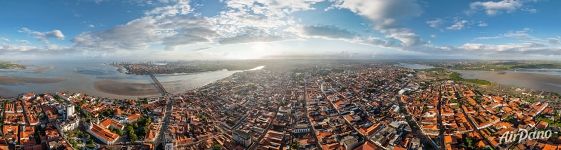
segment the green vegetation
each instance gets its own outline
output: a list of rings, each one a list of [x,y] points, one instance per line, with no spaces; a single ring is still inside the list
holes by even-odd
[[[436,72],[442,72],[446,70],[444,68],[436,67],[435,68],[421,69],[422,70],[429,72],[435,71]]]
[[[11,63],[5,62],[0,62],[0,69],[25,69],[25,66],[23,65]]]
[[[126,130],[127,135],[131,142],[132,141],[136,141],[138,140],[138,136],[136,134],[133,126],[132,125],[128,125],[125,130]]]
[[[293,142],[292,144],[291,142],[289,149],[293,149],[296,150],[301,148],[301,147],[299,142]]]
[[[475,143],[472,138],[468,137],[466,137],[465,139],[464,137],[463,146],[469,149],[475,149]]]
[[[93,145],[94,148],[95,146],[93,143],[93,139],[92,139],[90,135],[81,131],[82,130],[74,130],[69,132],[68,131],[67,136],[68,141],[72,146],[73,148],[78,149],[82,149],[78,145],[84,144],[82,140],[83,139],[84,139],[89,143],[84,143],[89,145],[89,146]],[[90,140],[92,143],[92,144],[89,144]]]
[[[537,69],[541,68],[548,69],[561,69],[561,64],[519,64],[521,65],[517,65],[513,66],[513,68],[532,69]]]
[[[497,71],[511,70],[518,69],[561,69],[561,64],[559,63],[541,62],[474,62],[476,63],[459,64],[455,64],[449,67],[452,69],[461,70],[484,70],[488,71],[492,70]]]
[[[86,144],[86,147],[90,149],[94,149],[96,146],[94,143],[93,139],[89,139]]]
[[[512,115],[510,115],[504,119],[505,122],[509,122],[513,124],[516,124],[514,123],[518,120]]]
[[[149,125],[150,125],[152,120],[151,119],[150,117],[143,117],[136,122],[131,124],[128,124],[125,128],[125,133],[120,132],[122,133],[120,134],[126,134],[130,141],[136,141],[140,138],[138,137],[145,137],[149,130]]]
[[[103,110],[100,114],[102,115],[100,116],[107,117],[113,117],[116,111],[113,109],[107,109]]]
[[[216,143],[214,143],[211,149],[214,150],[221,150],[222,148],[222,146],[220,144]]]
[[[490,81],[478,79],[465,79],[461,77],[459,73],[455,72],[452,72],[449,76],[450,79],[457,82],[463,81],[466,82],[473,83],[481,85],[491,85],[492,83]]]
[[[115,66],[122,67],[127,70],[129,74],[137,74],[141,75],[148,74],[162,74],[185,73],[192,73],[213,71],[217,71],[225,69],[230,70],[248,70],[257,67],[260,61],[190,61],[188,62],[172,62],[165,64],[155,64],[150,62],[146,63],[131,64],[127,63],[119,64],[112,64]]]
[[[561,118],[559,118],[555,117],[558,119],[553,120],[549,118],[543,116],[543,115],[539,115],[541,116],[536,117],[536,122],[541,121],[547,122],[550,126],[552,126],[561,127]]]
[[[122,136],[123,135],[123,131],[118,129],[112,128],[110,128],[110,131],[119,135],[120,136]]]

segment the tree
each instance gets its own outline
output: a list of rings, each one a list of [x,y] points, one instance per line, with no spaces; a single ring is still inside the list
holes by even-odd
[[[221,145],[220,145],[217,143],[215,143],[214,145],[213,143],[212,150],[221,150],[222,149]]]
[[[131,142],[134,142],[138,140],[138,139],[137,135],[133,133],[133,134],[130,135],[130,138]]]
[[[74,139],[70,139],[69,142],[72,146],[72,147],[77,148],[77,144],[78,144]]]
[[[300,148],[300,146],[299,142],[294,142],[290,145],[290,149],[292,149],[296,150]]]
[[[135,141],[138,139],[137,135],[135,133],[133,126],[129,125],[126,127],[127,132],[127,136],[128,136],[130,140],[134,142]]]
[[[475,148],[474,144],[473,139],[472,139],[468,137],[464,139],[466,140],[465,141],[464,146],[470,149],[474,149]]]

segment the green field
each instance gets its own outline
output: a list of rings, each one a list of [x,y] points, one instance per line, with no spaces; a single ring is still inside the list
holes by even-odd
[[[492,70],[497,71],[509,70],[524,69],[561,69],[561,64],[559,63],[552,63],[522,62],[504,62],[502,63],[480,63],[460,64],[456,64],[452,66],[451,65],[451,69],[458,70],[483,70],[488,71]]]
[[[466,82],[473,83],[481,85],[491,85],[492,83],[490,81],[478,79],[466,79],[462,78],[460,74],[456,72],[452,72],[449,76],[450,79],[454,81],[462,81]]]

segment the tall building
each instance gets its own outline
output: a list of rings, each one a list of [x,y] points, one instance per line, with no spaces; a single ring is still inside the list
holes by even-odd
[[[66,108],[66,119],[68,119],[74,116],[75,110],[74,106],[72,105],[67,105]]]

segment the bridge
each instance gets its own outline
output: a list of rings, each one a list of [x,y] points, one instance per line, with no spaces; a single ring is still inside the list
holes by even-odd
[[[165,90],[165,88],[164,87],[155,76],[154,74],[149,74],[149,75],[153,81],[155,85],[160,91],[163,97],[164,96],[169,93]]]
[[[154,74],[149,74],[155,85],[160,91],[163,97],[163,99],[161,99],[166,101],[165,112],[161,128],[155,141],[154,142],[155,149],[164,149],[166,150],[171,148],[167,147],[166,143],[171,142],[171,137],[167,134],[169,133],[168,129],[170,117],[171,115],[174,102],[174,100],[173,96],[168,93],[165,89],[164,87],[155,76]]]

